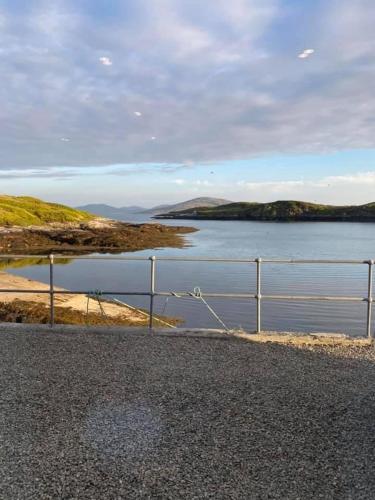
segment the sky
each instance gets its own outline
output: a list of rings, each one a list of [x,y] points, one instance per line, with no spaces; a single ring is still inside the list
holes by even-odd
[[[133,205],[152,206],[160,203],[180,201],[199,196],[221,197],[236,201],[269,201],[291,199],[341,204],[375,202],[375,36],[375,4],[372,0],[0,0],[0,192],[17,195],[31,195],[68,204],[107,203],[117,206]]]

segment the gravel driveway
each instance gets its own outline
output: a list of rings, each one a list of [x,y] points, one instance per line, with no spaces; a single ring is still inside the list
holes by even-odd
[[[199,338],[120,334],[21,332],[0,332],[0,499],[204,499],[366,499],[375,498],[375,353],[373,347],[365,346],[308,347],[250,342],[236,338]]]

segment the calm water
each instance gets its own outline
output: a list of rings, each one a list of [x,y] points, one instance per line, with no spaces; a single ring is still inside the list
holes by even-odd
[[[352,259],[366,259],[375,258],[375,224],[365,223],[273,223],[237,221],[184,221],[184,225],[192,225],[199,228],[199,232],[187,236],[188,249],[166,249],[137,252],[140,256],[200,256],[238,258],[268,257],[273,258]],[[288,265],[264,264],[262,280],[262,294],[307,294],[367,296],[367,265]],[[263,329],[282,330],[346,332],[355,335],[365,334],[366,303],[316,302],[311,303],[264,301],[262,308],[263,318],[262,323]],[[253,293],[255,289],[255,266],[250,264],[194,263],[181,263],[157,262],[157,290],[191,291],[198,285],[203,292],[226,292]],[[89,290],[102,289],[147,291],[149,284],[149,262],[119,262],[79,261],[75,260],[69,264],[56,266],[55,279],[57,285],[73,289]],[[192,298],[184,299],[170,298],[166,304],[165,299],[156,299],[156,312],[185,318],[185,326],[200,327],[218,327],[217,322],[200,302]],[[229,327],[255,328],[255,304],[253,300],[209,299],[209,303]],[[48,266],[33,266],[11,271],[17,274],[48,283]],[[135,306],[147,307],[148,299],[127,297],[122,299]],[[164,221],[172,225],[176,221]]]

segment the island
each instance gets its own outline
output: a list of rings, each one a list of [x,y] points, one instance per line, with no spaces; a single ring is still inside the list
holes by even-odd
[[[300,201],[277,201],[269,203],[242,202],[232,203],[215,207],[198,207],[180,211],[174,211],[155,216],[156,219],[229,220],[268,221],[282,221],[286,222],[297,221],[322,221],[365,222],[375,222],[375,202],[357,206],[353,205],[341,206],[318,204]]]

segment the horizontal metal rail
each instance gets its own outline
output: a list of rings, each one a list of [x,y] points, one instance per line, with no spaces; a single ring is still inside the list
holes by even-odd
[[[115,255],[85,255],[81,256],[55,255],[0,255],[0,260],[16,260],[23,259],[46,260],[49,264],[49,288],[41,290],[31,289],[0,289],[0,293],[31,294],[45,294],[50,296],[50,325],[54,325],[54,296],[59,295],[92,295],[109,296],[113,295],[122,296],[141,296],[150,298],[149,311],[149,327],[153,328],[154,312],[154,297],[174,297],[178,298],[189,297],[201,297],[193,292],[183,291],[156,291],[156,262],[196,262],[215,263],[252,264],[256,265],[256,293],[220,293],[210,292],[204,293],[204,297],[213,298],[251,299],[257,302],[256,315],[257,332],[261,332],[261,304],[262,300],[279,301],[325,301],[348,302],[364,302],[368,304],[366,316],[367,336],[372,338],[373,271],[374,260],[343,259],[339,260],[325,259],[283,259],[259,258],[237,259],[198,257],[170,257],[166,256],[158,257],[148,257]],[[368,292],[366,297],[346,296],[332,296],[314,295],[262,294],[261,285],[262,268],[263,264],[274,264],[347,265],[368,265],[368,271],[367,286]],[[150,262],[150,284],[149,291],[118,291],[98,290],[92,291],[56,289],[54,282],[54,266],[56,261],[65,259],[80,260],[119,261],[137,261]]]
[[[262,299],[272,300],[311,301],[337,301],[360,302],[368,302],[368,297],[341,296],[329,296],[311,295],[313,296],[299,295],[295,296],[291,295],[262,295]],[[188,297],[195,297],[194,292],[175,292],[171,291],[165,292],[141,292],[119,291],[108,291],[98,290],[98,295],[146,296],[173,297],[177,298]],[[254,294],[240,293],[221,293],[205,292],[203,296],[210,298],[233,298],[256,299],[258,295]],[[41,290],[11,289],[0,289],[0,293],[8,293],[39,294],[50,294],[50,290],[48,289]],[[95,295],[97,291],[77,290],[62,290],[54,289],[54,295]]]
[[[368,264],[370,260],[350,259],[282,259],[262,258],[261,263],[288,264],[355,264]],[[188,257],[167,256],[154,257],[156,261],[185,262],[216,262],[221,263],[225,262],[230,263],[257,263],[258,258],[239,259],[233,258]],[[77,256],[73,255],[53,254],[54,260],[70,259],[73,260],[101,260],[108,261],[112,260],[117,261],[149,261],[150,257],[133,256],[99,255],[81,255]],[[11,254],[10,254],[0,255],[0,260],[33,259],[48,260],[50,255]]]
[[[310,296],[302,295],[298,296],[288,295],[262,295],[262,299],[273,300],[284,300],[297,301],[301,300],[302,301],[332,301],[361,302],[366,302],[368,301],[367,297],[335,296],[326,296],[314,295]]]
[[[13,289],[0,289],[0,293],[10,293],[41,294],[50,294],[50,289],[39,290]],[[100,293],[100,295],[120,295],[127,296],[125,295],[133,296],[150,296],[150,292],[144,292],[110,291],[106,291],[98,290]],[[90,291],[80,290],[59,290],[54,287],[54,295],[60,294],[65,295],[93,295],[97,292],[94,290]]]

